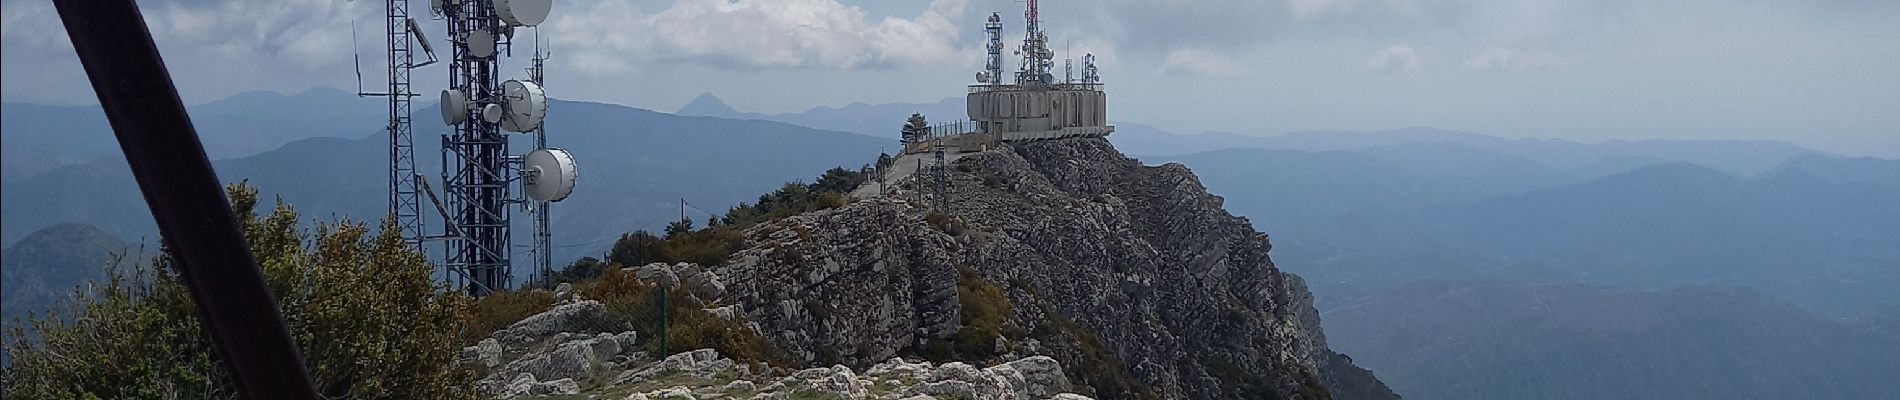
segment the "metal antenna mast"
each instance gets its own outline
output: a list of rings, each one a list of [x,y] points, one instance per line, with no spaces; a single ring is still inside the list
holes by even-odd
[[[538,148],[524,157],[509,154],[509,138],[503,131],[538,133],[547,110],[547,98],[539,83],[541,53],[537,52],[531,81],[501,80],[499,58],[511,53],[515,28],[536,26],[546,19],[552,0],[469,0],[441,2],[449,36],[457,42],[449,71],[449,88],[443,92],[443,118],[453,129],[442,137],[442,174],[448,213],[444,267],[471,295],[480,296],[512,287],[512,207],[518,203],[531,207],[531,201],[560,201],[571,192],[576,173],[571,155],[557,149]],[[513,190],[518,183],[525,197],[517,197]],[[544,144],[545,137],[537,134],[537,145]]]
[[[534,239],[533,247],[537,272],[543,276],[549,276],[552,268],[551,235],[549,228],[551,201],[531,201],[534,219]],[[535,33],[535,47],[530,70],[530,81],[545,88],[544,76],[544,64],[552,51],[542,47],[537,27]],[[534,130],[533,135],[536,149],[547,148],[545,123]]]
[[[1053,54],[1047,46],[1047,37],[1040,28],[1038,4],[1037,0],[1027,0],[1027,7],[1025,12],[1026,22],[1026,30],[1024,42],[1019,52],[1023,57],[1023,64],[1017,75],[1017,83],[1021,85],[1032,86],[1053,84],[1053,76],[1049,73],[1053,66]]]
[[[412,128],[412,100],[417,94],[411,91],[411,70],[437,62],[434,53],[409,14],[408,0],[386,0],[385,29],[387,90],[381,93],[359,92],[359,96],[382,96],[388,99],[388,123],[386,127],[389,137],[388,213],[395,218],[400,235],[412,245],[418,245],[423,238],[420,216],[421,205],[415,170]],[[414,48],[419,42],[429,60],[416,64]]]
[[[988,38],[986,67],[984,75],[979,77],[979,82],[990,85],[1000,85],[1002,81],[1003,58],[1001,53],[1004,47],[1002,41],[1003,23],[999,13],[993,13],[988,19],[985,25],[985,33]]]
[[[462,39],[463,45],[456,47],[449,72],[450,88],[465,94],[472,104],[485,104],[481,107],[467,107],[465,118],[442,139],[443,175],[448,207],[461,231],[458,236],[447,241],[445,267],[461,273],[458,277],[471,294],[479,296],[507,287],[512,278],[510,240],[511,210],[505,205],[513,175],[507,160],[508,138],[503,135],[489,110],[493,99],[499,97],[499,66],[494,56],[507,44],[498,32],[503,25],[487,1],[462,1],[444,5],[449,37]]]

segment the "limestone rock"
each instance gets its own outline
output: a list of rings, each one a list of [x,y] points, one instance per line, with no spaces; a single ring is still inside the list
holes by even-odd
[[[704,279],[702,269],[644,267],[641,274],[691,283],[717,277],[724,291],[695,290],[695,295],[718,293],[717,304],[733,304],[760,333],[806,365],[841,364],[862,369],[956,333],[962,311],[957,284],[965,275],[1000,287],[1014,312],[1007,322],[1023,331],[1041,334],[995,341],[996,358],[964,361],[989,363],[1020,356],[1045,355],[1064,365],[1120,369],[1092,375],[1141,382],[1140,395],[1187,399],[1318,397],[1312,378],[1329,379],[1325,341],[1304,286],[1272,264],[1269,239],[1247,220],[1224,211],[1222,198],[1208,193],[1191,171],[1179,164],[1148,166],[1122,155],[1103,138],[1078,138],[1010,144],[960,156],[948,171],[948,209],[932,209],[927,173],[897,181],[882,195],[754,226],[745,233],[749,246]],[[960,390],[965,382],[978,398],[1001,384],[955,378],[919,390]],[[1035,363],[982,374],[990,378],[1030,385]],[[1054,393],[1040,389],[1008,396],[1053,397]]]
[[[491,368],[495,367],[501,363],[501,357],[503,350],[502,346],[499,341],[493,338],[485,338],[474,346],[464,347],[461,354],[461,358],[465,361]]]
[[[494,336],[513,343],[523,342],[529,339],[561,333],[582,331],[592,327],[600,321],[605,319],[605,309],[601,302],[593,300],[582,300],[576,302],[558,305],[546,311],[525,318],[500,331],[496,332]]]

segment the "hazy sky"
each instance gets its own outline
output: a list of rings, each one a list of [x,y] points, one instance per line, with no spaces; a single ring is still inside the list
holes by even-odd
[[[1050,0],[1043,3],[1045,26],[1058,52],[1097,54],[1109,87],[1112,120],[1147,123],[1183,133],[1210,130],[1254,133],[1426,126],[1518,137],[1558,137],[1580,140],[1675,138],[1778,139],[1844,154],[1900,157],[1900,0]],[[1022,4],[1006,0],[642,0],[634,1],[558,0],[549,22],[539,29],[554,50],[548,85],[553,96],[672,111],[701,92],[714,92],[741,110],[772,113],[857,102],[926,102],[960,94],[982,64],[981,19],[1001,11],[1012,46],[1022,36]],[[352,23],[369,83],[381,82],[380,1],[302,0],[147,0],[142,5],[188,102],[204,102],[252,89],[295,92],[319,86],[353,89]],[[91,103],[90,91],[48,1],[3,0],[3,99],[60,104]],[[418,71],[418,86],[425,94],[439,90],[448,73],[438,66]],[[423,20],[438,48],[443,46],[439,21]],[[525,65],[527,51],[519,51],[510,68]]]

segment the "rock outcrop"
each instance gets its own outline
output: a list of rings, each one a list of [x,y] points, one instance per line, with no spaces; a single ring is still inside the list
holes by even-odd
[[[960,362],[938,364],[894,358],[878,363],[859,372],[842,365],[794,370],[737,362],[709,349],[695,349],[656,360],[647,359],[638,333],[630,331],[617,334],[568,331],[563,327],[587,328],[566,321],[585,314],[590,305],[559,307],[528,317],[532,324],[520,324],[495,332],[495,337],[509,337],[513,340],[486,339],[462,350],[465,361],[487,366],[488,375],[476,385],[485,398],[517,399],[556,395],[569,395],[605,399],[749,399],[778,400],[810,398],[863,400],[870,399],[907,399],[1090,400],[1075,392],[1060,364],[1050,357],[1032,356],[983,368]],[[657,269],[679,272],[681,265],[656,265]],[[582,299],[570,304],[599,304]],[[687,286],[693,290],[705,284]]]
[[[959,351],[1002,361],[1009,357],[1043,355],[1072,368],[1067,375],[1103,398],[1326,398],[1325,387],[1384,387],[1327,348],[1303,283],[1272,265],[1268,236],[1222,209],[1222,199],[1207,192],[1189,170],[1177,164],[1148,167],[1123,156],[1102,139],[1066,139],[1013,145],[962,156],[948,170],[947,210],[931,209],[933,191],[925,171],[892,186],[886,193],[843,206],[762,224],[746,232],[750,248],[733,256],[726,266],[707,272],[722,284],[718,301],[733,305],[754,328],[807,364],[870,367],[895,355],[928,353],[934,344],[956,341]],[[1008,304],[988,308],[1008,310],[1007,327],[995,332],[963,326],[959,283],[999,288]]]
[[[1033,400],[1086,400],[1090,397],[1069,392],[1070,386],[1059,364],[1049,357],[1032,357],[984,368],[953,362],[939,365],[928,362],[911,362],[896,358],[871,366],[860,373],[841,365],[799,370],[777,377],[719,378],[723,376],[747,375],[750,371],[729,372],[735,367],[733,361],[720,358],[709,349],[671,356],[666,360],[626,374],[615,385],[621,387],[659,387],[632,393],[627,400],[668,399],[773,399],[806,398],[929,400],[938,399]],[[692,377],[681,383],[681,375]]]

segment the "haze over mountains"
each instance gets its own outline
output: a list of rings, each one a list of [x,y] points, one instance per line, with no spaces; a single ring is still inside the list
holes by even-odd
[[[883,139],[841,132],[823,131],[773,122],[678,116],[607,104],[556,101],[563,118],[549,121],[550,143],[574,153],[581,167],[581,181],[572,197],[554,208],[557,255],[569,259],[603,250],[615,236],[634,229],[657,229],[677,217],[680,200],[715,213],[793,180],[808,179],[825,169],[842,165],[854,168],[874,160]],[[386,136],[373,130],[346,137],[308,137],[259,154],[213,161],[225,181],[249,180],[268,196],[280,196],[309,218],[349,217],[360,221],[381,218],[386,206],[382,192],[386,184]],[[35,230],[65,222],[88,223],[132,242],[151,238],[156,232],[125,164],[111,147],[106,157],[7,182],[4,187],[4,234],[7,245]],[[430,178],[439,174],[438,142],[433,139],[440,128],[434,107],[416,109],[418,170]],[[73,131],[69,135],[110,144],[113,140],[102,122],[99,131]],[[355,103],[357,98],[338,92],[326,97],[336,103]],[[341,121],[328,131],[344,131],[363,124],[359,121]],[[378,122],[381,111],[356,115],[357,119]],[[262,124],[248,130],[273,130],[275,124]],[[216,141],[221,134],[205,133],[205,141]],[[515,147],[529,147],[524,134]],[[434,209],[425,209],[425,219],[434,219]],[[696,211],[693,217],[703,223],[706,214]],[[303,128],[312,131],[326,131],[322,125]]]
[[[1900,206],[1900,160],[1835,157],[1786,143],[1767,141],[1615,141],[1588,144],[1559,139],[1516,139],[1420,127],[1374,132],[1302,132],[1271,136],[1230,133],[1174,134],[1136,123],[1118,122],[1112,143],[1147,163],[1182,162],[1233,212],[1272,236],[1277,266],[1308,278],[1333,344],[1413,399],[1599,398],[1605,388],[1632,390],[1631,398],[1883,398],[1900,391],[1868,372],[1893,371],[1900,336]],[[607,104],[561,101],[553,105],[549,143],[573,151],[583,171],[574,196],[554,209],[558,261],[599,253],[622,231],[653,229],[678,216],[681,197],[696,223],[726,207],[834,166],[854,167],[872,161],[880,147],[892,147],[903,117],[920,111],[940,122],[962,116],[962,99],[910,104],[853,105],[774,115],[744,113],[707,94],[674,115]],[[191,109],[224,180],[245,179],[295,205],[308,218],[379,218],[383,211],[384,162],[381,103],[336,91],[224,100]],[[39,230],[80,221],[131,243],[152,237],[149,217],[97,109],[7,104],[3,239],[8,246],[43,247],[46,242],[22,239]],[[417,109],[419,171],[437,175],[434,109]],[[299,115],[314,110],[338,110],[323,119]],[[8,247],[9,280],[17,267]]]
[[[902,123],[913,113],[921,113],[937,121],[951,121],[957,119],[967,119],[964,99],[960,97],[950,97],[934,103],[892,103],[875,105],[858,102],[841,107],[818,106],[801,113],[763,114],[738,111],[711,93],[703,93],[682,107],[674,114],[685,116],[703,116],[734,119],[751,119],[775,121],[814,128],[856,133],[893,139],[898,138]]]
[[[191,116],[209,155],[214,159],[244,157],[275,149],[293,141],[319,137],[357,138],[382,130],[386,122],[386,103],[376,98],[362,98],[338,89],[320,88],[293,95],[285,95],[272,92],[250,92],[190,107]],[[104,157],[120,157],[118,146],[99,106],[50,106],[21,103],[0,103],[0,112],[8,117],[0,121],[0,146],[3,150],[4,170],[0,174],[6,182],[28,177],[66,165],[89,163]]]

